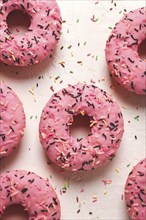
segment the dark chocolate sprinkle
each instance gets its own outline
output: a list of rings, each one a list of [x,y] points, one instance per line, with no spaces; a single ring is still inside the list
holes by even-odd
[[[22,189],[21,192],[24,193],[28,191],[28,187],[27,189],[26,187]]]

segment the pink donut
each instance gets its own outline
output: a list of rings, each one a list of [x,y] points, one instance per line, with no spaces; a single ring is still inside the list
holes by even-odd
[[[10,155],[19,144],[23,135],[25,126],[25,116],[23,107],[19,99],[15,93],[13,92],[11,88],[0,82],[0,159],[1,159]]]
[[[110,72],[115,79],[123,86],[130,91],[140,94],[146,94],[146,63],[139,56],[138,52],[138,48],[142,41],[146,39],[146,27],[145,8],[140,8],[136,10],[131,11],[127,14],[117,23],[113,29],[111,34],[106,44],[105,55],[106,53],[106,59],[108,66]]]
[[[53,95],[44,108],[41,116],[39,128],[40,136],[40,141],[48,157],[56,164],[61,167],[71,171],[81,171],[92,170],[104,164],[115,156],[116,151],[119,146],[123,133],[123,117],[119,107],[115,101],[104,91],[93,85],[88,85],[80,83],[74,86],[71,85],[67,88],[61,90]],[[78,139],[72,137],[69,127],[73,121],[73,116],[78,115],[78,114],[87,115],[92,118],[91,125],[90,123],[91,130],[90,134],[85,138]]]
[[[132,170],[129,175],[125,186],[125,198],[129,216],[130,220],[145,220],[146,218],[146,158],[142,160],[132,169]]]
[[[7,64],[19,66],[25,66],[35,64],[41,61],[49,54],[51,54],[57,43],[59,39],[61,28],[61,17],[59,8],[55,0],[0,0],[0,60]],[[16,10],[22,10],[23,12],[28,14],[30,18],[31,24],[28,30],[25,34],[21,36],[16,34],[12,34],[8,27],[6,20],[9,13]]]
[[[1,198],[0,205],[0,217],[2,216],[4,212],[7,207],[13,204],[21,204],[26,211],[27,211],[29,216],[29,220],[59,220],[60,218],[60,204],[57,196],[54,190],[50,184],[48,180],[44,180],[39,176],[32,172],[28,172],[23,170],[16,170],[12,171],[8,171],[0,175],[0,200]]]

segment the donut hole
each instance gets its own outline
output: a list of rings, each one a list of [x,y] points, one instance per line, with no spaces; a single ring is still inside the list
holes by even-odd
[[[73,117],[73,122],[71,126],[70,124],[70,129],[71,135],[75,138],[83,138],[87,137],[90,133],[91,131],[90,127],[90,123],[92,119],[92,117],[90,117],[87,115],[81,116],[83,115],[79,114]]]
[[[138,48],[138,52],[139,56],[142,60],[146,61],[146,39],[142,41]]]
[[[29,219],[29,215],[28,214],[24,209],[22,205],[10,205],[12,206],[8,206],[5,210],[4,213],[0,219],[1,220],[27,220]]]
[[[9,29],[12,34],[22,35],[27,32],[31,24],[30,16],[24,11],[20,10],[15,10],[11,12],[10,12],[7,17],[6,21]]]

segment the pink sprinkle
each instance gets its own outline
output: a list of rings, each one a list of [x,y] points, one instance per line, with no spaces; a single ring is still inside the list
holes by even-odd
[[[80,192],[84,192],[85,191],[82,187],[80,191]]]
[[[102,181],[104,184],[105,185],[113,183],[112,182],[112,180],[108,179],[110,180],[102,180]]]
[[[95,80],[94,82],[91,78],[90,82],[94,84],[95,84]]]

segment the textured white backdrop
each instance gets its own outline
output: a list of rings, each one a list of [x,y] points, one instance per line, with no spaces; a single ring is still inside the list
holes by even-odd
[[[24,137],[20,147],[15,153],[8,158],[2,161],[0,165],[0,171],[15,169],[23,169],[33,171],[45,178],[49,178],[52,185],[56,190],[61,202],[62,220],[122,220],[128,220],[125,203],[122,199],[122,195],[124,191],[124,185],[129,172],[136,163],[145,157],[145,148],[146,144],[145,139],[145,98],[129,92],[117,84],[115,81],[110,79],[105,60],[104,50],[106,41],[114,25],[123,15],[125,9],[129,11],[145,5],[145,1],[138,0],[136,1],[108,1],[68,1],[70,0],[62,1],[58,1],[64,21],[61,38],[53,54],[53,60],[46,59],[41,63],[34,66],[26,67],[11,67],[0,63],[0,73],[1,77],[19,96],[23,103],[27,119],[27,124]],[[79,81],[90,83],[91,80],[95,81],[96,85],[105,90],[113,95],[121,107],[125,123],[125,131],[122,142],[114,160],[104,167],[92,172],[80,174],[72,174],[64,172],[53,165],[49,165],[39,142],[38,131],[39,118],[43,107],[53,93],[51,87],[52,85],[55,92],[67,85],[76,83]],[[101,180],[110,180],[111,184],[105,185]],[[65,193],[61,193],[64,187],[66,187]],[[63,63],[64,67],[60,64]]]

